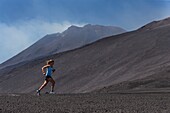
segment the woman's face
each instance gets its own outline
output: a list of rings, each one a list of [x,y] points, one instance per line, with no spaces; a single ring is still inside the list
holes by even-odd
[[[50,65],[53,66],[54,64],[54,62],[51,62]]]

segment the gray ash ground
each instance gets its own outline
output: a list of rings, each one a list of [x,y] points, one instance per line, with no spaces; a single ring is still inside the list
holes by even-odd
[[[1,94],[0,97],[0,113],[170,113],[170,93],[136,93],[132,94],[64,94],[46,95],[38,96],[26,94],[7,94],[9,95]]]

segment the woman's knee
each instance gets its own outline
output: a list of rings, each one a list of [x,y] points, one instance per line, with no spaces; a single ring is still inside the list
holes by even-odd
[[[51,81],[52,85],[55,85],[55,81],[53,80]]]
[[[55,82],[52,78],[50,81],[54,86]]]
[[[53,81],[53,84],[55,84],[55,81]]]
[[[44,85],[47,85],[48,83],[47,79],[44,83]]]

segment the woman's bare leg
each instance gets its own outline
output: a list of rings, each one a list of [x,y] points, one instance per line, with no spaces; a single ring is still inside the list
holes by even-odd
[[[41,87],[39,89],[40,92],[48,83],[48,80],[45,80]]]
[[[51,79],[49,80],[52,84],[51,88],[51,92],[55,92],[54,91],[55,82],[53,78],[49,78]]]

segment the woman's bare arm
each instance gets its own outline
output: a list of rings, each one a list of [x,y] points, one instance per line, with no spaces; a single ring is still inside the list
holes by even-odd
[[[51,65],[46,65],[42,67],[42,73],[45,75],[46,74],[45,69]]]

